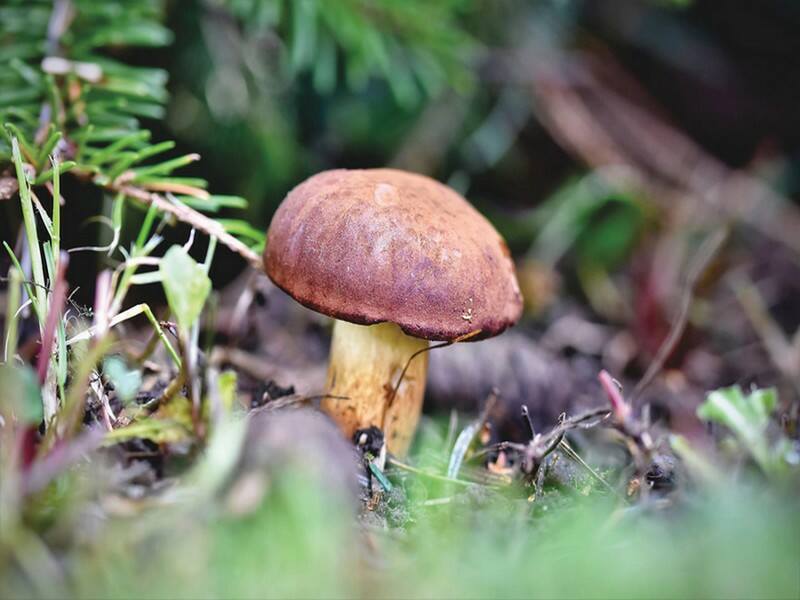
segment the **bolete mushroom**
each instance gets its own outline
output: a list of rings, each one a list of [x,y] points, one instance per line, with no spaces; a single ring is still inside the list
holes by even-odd
[[[401,456],[407,452],[420,415],[425,386],[428,341],[476,340],[495,336],[519,320],[523,302],[509,251],[504,241],[488,221],[454,190],[425,176],[391,169],[323,171],[292,189],[277,211],[270,225],[264,256],[265,270],[274,283],[306,307],[335,318],[327,381],[327,397],[321,405],[350,438],[357,430],[377,425],[384,431],[389,451]],[[398,387],[401,371],[409,365]]]

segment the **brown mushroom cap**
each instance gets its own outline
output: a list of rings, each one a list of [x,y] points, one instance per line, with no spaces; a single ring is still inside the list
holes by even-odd
[[[302,304],[324,314],[354,323],[371,324],[388,321],[398,324],[408,335],[433,340],[452,340],[480,330],[471,340],[495,336],[519,320],[523,303],[507,245],[489,222],[455,191],[427,177],[392,169],[368,170],[333,170],[316,174],[292,190],[276,212],[270,226],[264,257],[266,272],[275,283]]]

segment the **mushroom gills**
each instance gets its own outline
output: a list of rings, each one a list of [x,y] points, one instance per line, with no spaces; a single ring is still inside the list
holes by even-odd
[[[428,348],[428,341],[406,335],[397,324],[387,322],[367,326],[336,320],[334,325],[326,389],[328,396],[322,402],[322,407],[338,424],[349,439],[356,431],[373,425],[383,429],[389,452],[403,457],[408,451],[421,411],[426,381],[428,357],[426,352],[419,352]],[[397,392],[393,393],[403,369],[410,363]]]

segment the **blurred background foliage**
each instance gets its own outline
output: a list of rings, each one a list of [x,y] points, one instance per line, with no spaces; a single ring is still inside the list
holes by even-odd
[[[250,199],[249,220],[258,227],[267,224],[273,210],[293,184],[324,168],[393,165],[430,174],[459,189],[495,221],[517,252],[525,252],[549,215],[535,212],[548,198],[590,194],[592,199],[571,201],[576,214],[566,216],[577,243],[570,251],[612,265],[633,249],[642,227],[649,225],[645,193],[573,184],[586,170],[581,160],[569,155],[542,124],[533,84],[543,66],[595,57],[610,58],[628,71],[662,116],[732,168],[757,166],[787,196],[797,190],[798,92],[789,83],[797,74],[792,31],[800,22],[797,6],[791,2],[769,2],[759,9],[739,3],[687,2],[614,2],[482,0],[410,1],[216,1],[168,3],[167,22],[177,41],[156,60],[170,71],[171,99],[165,134],[206,158],[196,168],[218,188]]]
[[[466,29],[467,19],[475,20],[478,6],[466,1],[313,2],[243,1],[190,3],[168,16],[179,37],[187,42],[171,50],[174,98],[170,126],[190,144],[200,144],[226,183],[256,199],[253,213],[265,221],[289,187],[315,171],[340,162],[370,166],[387,163],[428,104],[447,90],[461,96],[473,95],[477,82],[473,71],[483,47]],[[231,148],[236,148],[237,161],[228,163]]]
[[[775,0],[755,9],[747,4],[680,1],[480,0],[190,0],[165,3],[147,0],[114,10],[114,4],[79,4],[81,16],[63,41],[71,56],[121,70],[137,67],[151,85],[146,98],[97,105],[98,126],[142,126],[153,131],[152,141],[175,140],[177,148],[161,150],[166,158],[201,154],[202,162],[187,161],[179,175],[209,181],[208,189],[247,199],[248,209],[224,208],[241,202],[222,203],[222,216],[245,219],[225,226],[252,240],[264,228],[287,191],[307,176],[325,168],[395,166],[429,174],[457,188],[494,221],[515,251],[551,262],[564,252],[580,273],[621,264],[659,221],[649,190],[582,180],[595,167],[558,137],[537,87],[549,70],[578,73],[584,66],[601,61],[628,72],[624,90],[729,167],[751,169],[788,197],[798,191],[799,93],[790,83],[797,75],[795,32],[800,16],[795,3]],[[47,25],[49,3],[33,4],[27,21],[4,25],[30,35]],[[35,108],[39,92],[27,86],[0,100],[0,106]],[[225,284],[236,273],[224,252],[214,268],[216,285]],[[99,226],[84,222],[98,211],[86,210],[79,235],[104,236]],[[25,81],[16,55],[5,77]],[[81,22],[98,29],[105,18],[106,33],[81,34]],[[26,50],[31,58],[43,52],[31,41]],[[535,240],[547,223],[550,233],[545,242]],[[138,220],[125,219],[125,231],[135,231]],[[560,215],[555,225],[550,222],[556,206]],[[102,86],[92,93],[102,98]]]

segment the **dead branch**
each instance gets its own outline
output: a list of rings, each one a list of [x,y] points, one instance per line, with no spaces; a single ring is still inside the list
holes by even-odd
[[[220,242],[241,256],[255,269],[262,269],[262,260],[258,254],[234,236],[225,231],[222,225],[212,219],[185,205],[171,202],[165,197],[160,194],[130,185],[121,185],[110,189],[123,193],[129,197],[149,205],[153,204],[161,211],[172,215],[179,220],[210,236],[216,237]]]

